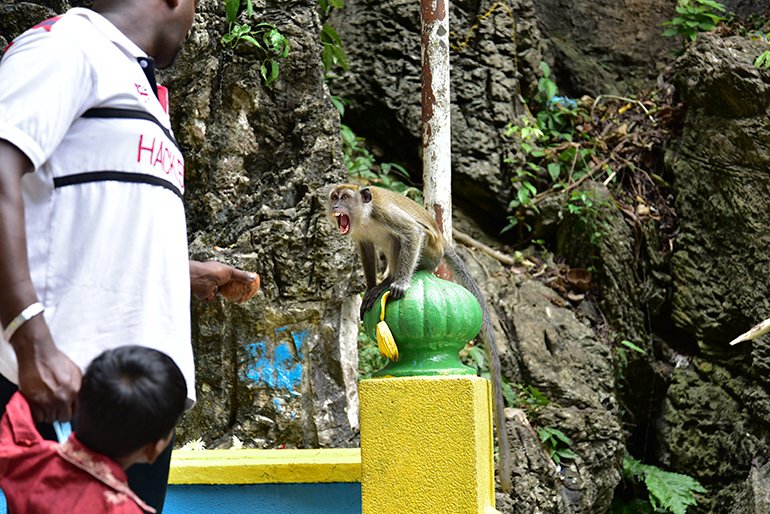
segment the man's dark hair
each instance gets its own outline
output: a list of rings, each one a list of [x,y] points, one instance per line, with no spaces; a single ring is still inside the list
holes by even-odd
[[[103,353],[93,360],[86,370],[78,397],[76,436],[87,448],[115,459],[124,457],[148,444],[167,437],[178,421],[185,407],[187,390],[184,377],[172,359],[160,351],[138,346],[123,346]]]

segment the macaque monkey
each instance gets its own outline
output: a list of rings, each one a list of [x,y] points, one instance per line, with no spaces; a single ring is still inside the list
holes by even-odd
[[[362,315],[372,307],[382,292],[390,289],[390,300],[402,298],[411,284],[412,277],[417,270],[435,271],[444,257],[460,283],[472,292],[482,306],[483,323],[480,335],[488,353],[494,400],[494,414],[499,450],[499,475],[502,489],[507,493],[512,490],[509,445],[505,421],[500,362],[488,308],[479,287],[451,245],[443,237],[434,218],[420,205],[407,197],[382,188],[342,184],[333,186],[328,198],[328,212],[336,221],[340,234],[351,236],[358,245],[367,287],[361,310]],[[384,252],[388,267],[387,277],[377,285],[377,248]]]

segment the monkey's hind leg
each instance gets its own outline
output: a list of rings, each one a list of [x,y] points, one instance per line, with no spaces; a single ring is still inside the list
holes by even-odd
[[[375,304],[379,296],[385,291],[390,288],[393,281],[392,278],[386,278],[377,285],[369,289],[365,292],[360,311],[360,317],[363,319],[364,314],[370,310]],[[391,299],[393,295],[391,292]]]

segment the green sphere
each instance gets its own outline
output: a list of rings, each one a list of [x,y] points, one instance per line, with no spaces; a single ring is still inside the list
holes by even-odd
[[[463,364],[458,355],[468,341],[472,340],[480,331],[483,319],[481,306],[472,293],[460,285],[441,279],[426,271],[419,271],[413,276],[411,286],[402,299],[387,301],[385,319],[398,347],[399,357],[397,361],[391,361],[386,367],[373,375],[378,377],[393,376],[476,374],[475,370]],[[363,322],[366,334],[376,342],[375,330],[380,320],[381,304],[379,297],[374,306],[364,314]]]

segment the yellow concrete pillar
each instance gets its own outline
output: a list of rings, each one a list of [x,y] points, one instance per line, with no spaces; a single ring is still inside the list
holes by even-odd
[[[494,473],[490,389],[488,380],[475,376],[419,376],[362,380],[359,385],[361,440],[361,454],[362,514],[392,514],[424,513],[472,514],[494,512]]]

